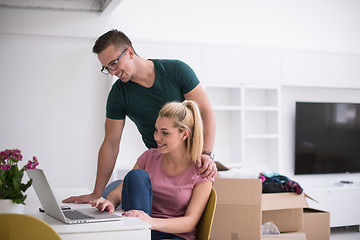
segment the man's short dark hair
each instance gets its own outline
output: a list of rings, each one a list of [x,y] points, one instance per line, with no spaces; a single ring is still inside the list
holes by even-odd
[[[127,48],[128,47],[132,47],[132,43],[128,37],[122,32],[115,29],[113,29],[104,34],[97,39],[93,47],[93,53],[98,54],[100,53],[109,46],[112,45],[116,47],[123,47]]]

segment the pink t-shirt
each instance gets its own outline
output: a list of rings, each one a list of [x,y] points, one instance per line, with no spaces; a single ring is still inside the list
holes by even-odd
[[[214,182],[214,178],[203,178],[197,173],[198,167],[194,164],[193,164],[180,174],[175,176],[169,175],[164,170],[162,162],[163,156],[157,149],[150,149],[146,151],[139,157],[137,162],[140,168],[145,170],[149,175],[151,181],[153,194],[152,213],[152,217],[159,218],[171,218],[184,216],[192,195],[192,192],[196,185],[205,181],[210,181]],[[186,239],[195,239],[194,231],[187,233],[175,234]]]

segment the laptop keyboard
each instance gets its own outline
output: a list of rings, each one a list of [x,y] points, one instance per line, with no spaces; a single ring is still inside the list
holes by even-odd
[[[88,219],[94,219],[94,217],[87,215],[75,210],[70,210],[72,211],[63,211],[64,214],[66,218],[73,220]]]

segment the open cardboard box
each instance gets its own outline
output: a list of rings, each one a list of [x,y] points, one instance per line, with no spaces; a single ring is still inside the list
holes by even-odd
[[[329,240],[330,238],[330,213],[328,212],[323,211],[309,208],[305,208],[307,209],[304,209],[304,231],[306,235],[306,240]]]
[[[290,192],[286,192],[284,193],[272,193],[262,194],[262,224],[268,222],[272,222],[276,225],[280,232],[280,233],[295,232],[303,231],[304,228],[303,223],[303,209],[308,207],[307,201],[306,201],[304,192],[300,195],[296,193]]]
[[[217,204],[211,232],[211,240],[239,240],[243,239],[250,240],[263,240],[267,239],[272,240],[316,240],[329,239],[330,230],[329,223],[329,213],[311,209],[308,209],[308,205],[305,198],[305,194],[289,193],[280,193],[262,194],[262,184],[260,179],[217,178],[215,181],[214,188],[217,193]],[[280,235],[267,235],[261,236],[261,225],[269,221],[273,221],[281,233]]]
[[[257,240],[261,239],[261,202],[262,184],[260,179],[242,179],[220,178],[216,178],[214,188],[217,193],[217,204],[213,223],[211,233],[211,240],[238,240],[242,239],[251,240]]]
[[[286,239],[295,240],[305,240],[306,236],[304,232],[303,215],[303,210],[308,207],[307,202],[305,198],[305,193],[299,194],[292,192],[284,192],[282,193],[270,193],[262,194],[262,224],[269,222],[273,222],[277,227],[280,232],[280,235],[263,235],[261,239],[264,240],[273,240],[277,239],[282,240]]]

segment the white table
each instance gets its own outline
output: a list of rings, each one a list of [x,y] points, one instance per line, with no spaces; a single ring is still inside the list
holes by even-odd
[[[149,224],[137,218],[131,217],[124,217],[121,221],[116,221],[96,223],[72,224],[66,224],[44,213],[40,213],[38,209],[41,205],[32,186],[26,191],[27,197],[24,213],[40,219],[48,223],[60,236],[63,240],[78,239],[92,239],[96,240],[101,239],[127,239],[138,240],[151,239],[151,233]],[[86,208],[90,206],[89,204],[67,204],[61,203],[61,200],[73,195],[78,195],[88,193],[91,191],[84,188],[73,189],[53,189],[54,193],[60,205],[65,205],[74,208]],[[121,209],[115,211],[115,214],[121,215],[122,211]]]

